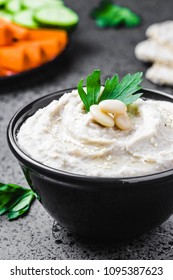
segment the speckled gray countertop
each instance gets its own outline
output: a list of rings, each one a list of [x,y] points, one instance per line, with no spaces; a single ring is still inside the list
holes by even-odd
[[[145,1],[131,0],[132,1],[124,0],[116,1],[120,4],[128,5],[143,16],[143,23],[139,28],[129,29],[122,28],[117,30],[110,29],[104,30],[98,29],[88,15],[91,9],[98,1],[86,0],[88,1],[64,1],[71,7],[78,12],[80,19],[80,23],[75,33],[73,34],[70,45],[63,62],[59,65],[55,71],[55,75],[44,75],[40,81],[36,81],[38,77],[28,80],[24,88],[19,84],[14,88],[5,90],[1,88],[0,91],[0,181],[8,183],[11,182],[27,186],[22,173],[17,162],[9,150],[6,140],[6,131],[7,125],[10,119],[17,110],[28,102],[39,97],[58,90],[75,86],[81,77],[84,77],[91,72],[94,68],[98,68],[102,69],[103,79],[117,71],[121,76],[129,72],[146,71],[146,66],[135,59],[133,52],[134,48],[137,43],[145,38],[144,34],[146,27],[152,23],[169,19],[173,19],[172,11],[173,9],[173,4],[172,0],[163,1],[161,0]],[[103,245],[86,242],[77,239],[60,226],[50,217],[39,203],[35,202],[28,215],[14,222],[9,222],[5,216],[0,217],[0,259],[173,259],[173,216],[157,229],[140,237],[140,238],[120,244]],[[144,87],[162,89],[150,83],[144,79]],[[166,92],[173,93],[173,89],[169,88],[161,88]]]

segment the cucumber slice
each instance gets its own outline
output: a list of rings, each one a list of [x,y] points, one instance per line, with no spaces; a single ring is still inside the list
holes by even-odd
[[[53,6],[47,6],[35,11],[34,18],[41,24],[50,26],[54,26],[65,29],[69,30],[76,26],[79,20],[78,15],[72,10],[64,6],[60,7],[55,6],[51,5]]]
[[[3,18],[7,20],[12,21],[12,15],[11,14],[4,11],[5,10],[0,10],[0,18]]]
[[[11,1],[7,1],[6,6],[6,10],[11,13],[14,14],[20,11],[21,9],[21,0],[9,0]]]
[[[15,22],[15,23],[20,25],[26,27],[33,29],[38,28],[39,26],[39,24],[34,20],[33,15],[33,11],[31,10],[25,10],[18,12],[13,18],[13,22]]]
[[[7,0],[0,0],[0,6],[2,6],[6,4]]]
[[[63,5],[63,2],[60,0],[23,0],[23,7],[29,9],[36,9],[41,7],[45,5],[58,4]]]

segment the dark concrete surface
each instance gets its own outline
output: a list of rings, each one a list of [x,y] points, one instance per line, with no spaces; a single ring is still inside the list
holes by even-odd
[[[111,29],[102,30],[98,29],[88,15],[93,6],[99,2],[90,0],[84,1],[64,1],[71,7],[77,11],[80,17],[80,23],[76,31],[72,36],[71,43],[64,59],[54,70],[54,75],[42,75],[41,79],[37,82],[37,75],[29,79],[23,88],[19,82],[15,88],[5,90],[0,87],[0,181],[8,183],[9,182],[15,183],[27,186],[22,173],[17,162],[9,150],[6,141],[6,131],[7,125],[10,119],[17,110],[28,102],[39,97],[58,90],[70,87],[75,86],[81,77],[85,77],[88,74],[95,68],[101,68],[103,75],[103,79],[117,71],[121,76],[129,72],[145,71],[147,66],[136,60],[133,53],[134,48],[137,43],[145,38],[144,32],[147,26],[153,23],[169,19],[173,19],[173,4],[172,0],[157,0],[149,1],[127,0],[117,1],[117,3],[127,5],[143,16],[143,23],[139,28],[129,29],[122,28],[117,30]],[[50,217],[39,203],[35,202],[31,210],[28,215],[14,222],[9,222],[5,216],[0,217],[0,259],[173,259],[173,216],[157,229],[134,240],[120,244],[102,245],[79,240],[62,228]],[[161,89],[172,94],[173,90],[170,88],[160,88],[144,79],[144,87]]]

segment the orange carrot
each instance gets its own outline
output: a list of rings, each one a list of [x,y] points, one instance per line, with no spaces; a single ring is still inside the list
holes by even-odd
[[[24,49],[25,56],[27,57],[28,63],[27,68],[33,68],[38,66],[43,63],[42,61],[42,57],[41,53],[40,44],[39,42],[21,41],[19,42],[18,42],[14,45],[20,47]]]
[[[47,29],[31,30],[18,26],[12,23],[5,20],[0,20],[0,75],[7,75],[12,72],[19,72],[27,70],[38,66],[53,59],[55,57],[62,52],[62,50],[66,47],[68,40],[67,32],[63,30],[55,30]]]
[[[0,46],[11,45],[14,41],[18,40],[22,40],[27,39],[28,33],[29,33],[28,29],[18,26],[9,21],[2,19],[0,19]]]
[[[39,29],[37,30],[30,30],[28,36],[28,40],[41,41],[39,42],[44,41],[44,43],[42,43],[42,50],[44,54],[46,54],[48,60],[59,54],[66,46],[68,42],[68,36],[66,31],[62,30],[41,29]]]
[[[27,39],[29,32],[29,30],[20,26],[17,26],[17,25],[10,22],[8,24],[8,28],[11,32],[13,37],[13,40],[23,40]]]
[[[15,42],[15,46],[25,47],[25,53],[29,54],[30,52],[30,60],[33,60],[32,65],[34,65],[34,59],[35,61],[35,65],[41,64],[53,59],[56,56],[62,52],[66,45],[65,46],[66,41],[62,42],[59,40],[55,38],[52,38],[48,39],[43,39],[39,41],[20,41],[16,43]],[[40,53],[39,55],[38,48],[40,49]],[[40,63],[39,60],[39,56],[40,58]]]
[[[38,29],[36,30],[29,30],[28,39],[29,40],[43,40],[53,38],[58,38],[58,39],[63,41],[67,41],[67,32],[63,30],[46,29]]]
[[[28,69],[29,65],[28,57],[25,55],[24,48],[12,46],[8,47],[4,47],[0,48],[0,64],[4,67],[12,71],[16,72],[20,72]]]
[[[12,43],[12,39],[11,32],[8,28],[8,22],[4,21],[1,18],[0,21],[0,46],[4,46],[9,45]]]
[[[59,48],[59,46],[57,40],[51,39],[47,40],[44,40],[42,41],[40,46],[42,53],[42,55],[45,61],[46,62],[53,59],[55,57],[61,52]]]
[[[28,40],[40,41],[44,40],[44,41],[52,39],[57,40],[58,43],[60,48],[63,49],[67,44],[68,40],[68,36],[66,31],[62,30],[43,29],[42,29],[37,29],[39,30],[30,30],[28,36]]]
[[[17,73],[5,68],[4,67],[0,65],[0,74],[1,78],[3,76],[10,76],[16,74],[17,74]]]

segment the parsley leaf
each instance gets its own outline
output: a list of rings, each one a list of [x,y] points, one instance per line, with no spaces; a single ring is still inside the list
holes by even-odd
[[[115,27],[121,25],[123,25],[127,27],[133,27],[139,25],[141,21],[140,17],[135,13],[128,8],[120,6],[115,4],[110,0],[101,0],[99,6],[92,10],[91,15],[92,18],[94,18],[98,27]]]
[[[36,193],[29,189],[24,188],[20,186],[12,184],[6,184],[0,183],[0,215],[2,215],[6,213],[8,214],[8,218],[9,220],[13,220],[18,218],[28,211],[32,203],[35,199],[36,198],[38,198]]]
[[[117,81],[119,81],[118,75],[116,75],[111,79],[107,79],[104,90],[101,96],[100,97],[99,102],[106,99],[117,99],[123,102],[127,105],[134,102],[136,100],[143,94],[140,93],[135,95],[131,95],[133,94],[142,88],[142,87],[138,85],[142,82],[142,75],[144,75],[140,72],[139,72],[132,75],[130,74],[126,75],[121,81],[122,82],[118,82],[115,84],[114,80],[116,76]]]
[[[83,101],[85,108],[86,112],[89,112],[90,108],[91,105],[99,103],[98,102],[101,87],[100,74],[100,70],[94,70],[93,73],[88,76],[86,80],[86,84],[87,92],[84,91],[83,86],[83,78],[78,84],[78,92],[82,101]]]
[[[116,87],[118,86],[119,82],[119,77],[117,74],[115,75],[110,79],[108,78],[105,83],[105,87],[102,93],[102,94],[99,99],[99,102],[106,99],[113,99],[115,98],[111,98]]]
[[[127,74],[120,82],[118,74],[114,75],[110,80],[109,78],[106,80],[104,88],[102,92],[101,91],[100,70],[95,70],[92,74],[87,77],[86,82],[86,87],[87,93],[83,88],[83,78],[78,84],[78,92],[83,103],[85,107],[86,112],[90,112],[90,107],[95,104],[99,104],[101,101],[109,99],[116,99],[121,101],[128,105],[132,103],[138,99],[142,94],[142,93],[133,94],[135,93],[141,89],[142,89],[141,85],[143,72],[138,72],[134,74]]]

